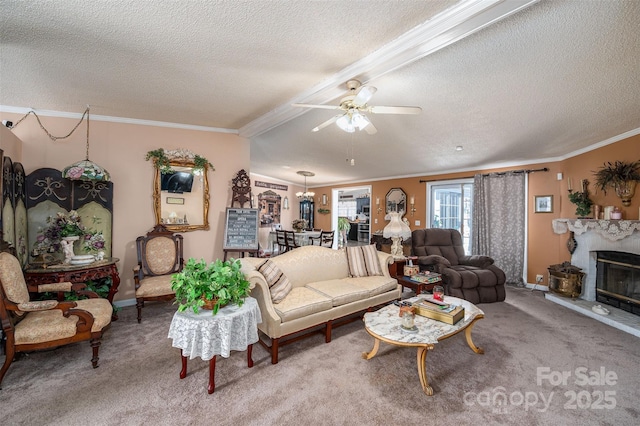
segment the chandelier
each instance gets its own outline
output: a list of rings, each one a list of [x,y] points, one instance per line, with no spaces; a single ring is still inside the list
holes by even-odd
[[[296,195],[301,201],[313,201],[313,197],[316,196],[314,192],[307,191],[307,185],[306,178],[309,177],[315,176],[315,173],[308,171],[299,171],[296,173],[304,177],[304,188],[305,188],[304,192],[297,192]]]

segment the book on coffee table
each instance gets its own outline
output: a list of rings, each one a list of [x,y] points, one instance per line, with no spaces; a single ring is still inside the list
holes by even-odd
[[[417,314],[425,317],[444,322],[451,325],[455,324],[463,318],[464,318],[464,308],[465,307],[445,304],[446,306],[439,305],[431,302],[425,299],[418,299],[413,305]]]

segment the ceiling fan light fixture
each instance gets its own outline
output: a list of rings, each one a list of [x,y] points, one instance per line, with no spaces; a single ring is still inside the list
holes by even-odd
[[[352,121],[353,125],[359,129],[360,130],[362,130],[370,124],[370,122],[366,116],[357,112],[353,114]]]
[[[347,113],[336,120],[336,123],[338,127],[344,131],[349,133],[353,133],[355,131],[355,127],[352,120],[351,116]]]

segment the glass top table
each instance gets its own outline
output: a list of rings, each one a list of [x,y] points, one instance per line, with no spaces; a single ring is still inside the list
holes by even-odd
[[[471,337],[471,330],[476,321],[485,317],[483,311],[468,301],[450,296],[445,296],[445,303],[463,306],[465,310],[464,318],[453,325],[418,315],[415,316],[416,331],[405,331],[401,326],[402,319],[399,315],[399,307],[394,304],[390,304],[374,312],[365,313],[364,317],[365,329],[374,339],[374,346],[371,351],[362,353],[363,358],[369,360],[377,354],[381,341],[392,345],[410,347],[417,347],[417,365],[420,381],[424,392],[429,396],[433,395],[433,389],[428,383],[426,372],[426,358],[428,350],[433,350],[436,343],[464,331],[467,343],[476,354],[483,354],[484,350],[474,344]],[[417,297],[404,300],[410,302],[415,302],[418,298]]]

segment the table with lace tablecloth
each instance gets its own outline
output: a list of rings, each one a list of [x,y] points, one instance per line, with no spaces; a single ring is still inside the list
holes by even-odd
[[[210,310],[201,310],[197,315],[190,311],[176,312],[171,323],[168,337],[173,339],[172,346],[181,349],[182,367],[180,378],[186,377],[187,367],[187,356],[191,359],[198,357],[209,362],[209,378],[208,393],[213,393],[215,388],[214,380],[216,354],[228,359],[232,350],[237,351],[247,350],[248,367],[252,368],[253,364],[251,355],[253,343],[258,342],[258,333],[257,324],[262,321],[260,312],[257,302],[254,298],[247,297],[242,306],[232,305],[225,306],[214,316]]]

